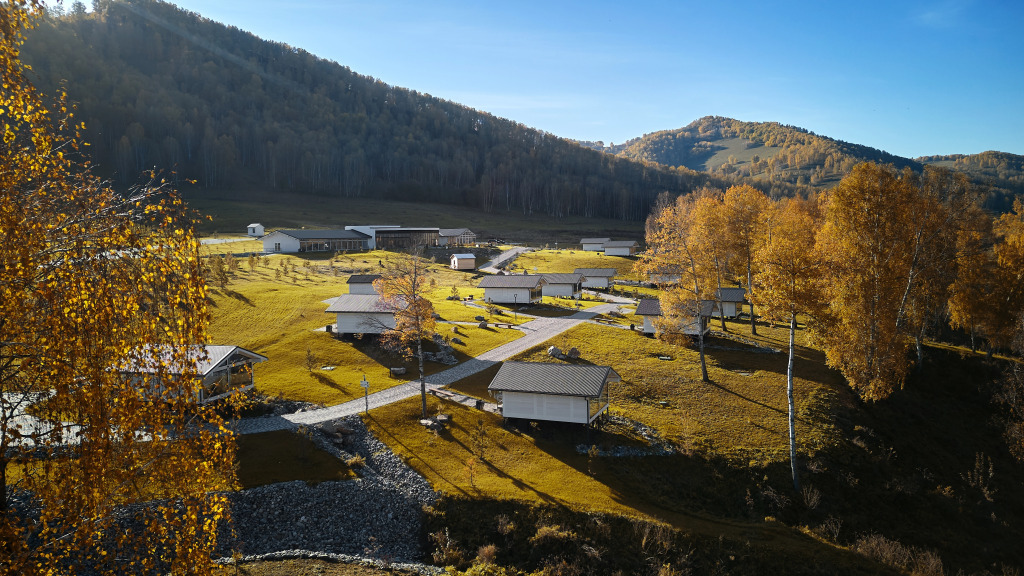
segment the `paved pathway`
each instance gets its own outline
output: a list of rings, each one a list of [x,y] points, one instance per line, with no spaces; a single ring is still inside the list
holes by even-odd
[[[477,373],[543,342],[599,315],[618,309],[617,303],[599,305],[567,317],[555,318],[540,318],[518,326],[524,333],[522,337],[483,353],[472,359],[426,378],[426,386],[428,390],[440,388]],[[300,425],[311,425],[363,412],[366,406],[364,397],[325,408],[280,416],[245,419],[234,422],[233,427],[236,432],[246,434],[294,428]],[[370,409],[383,406],[418,395],[420,391],[420,384],[417,379],[368,395]]]
[[[495,258],[479,267],[477,271],[493,274],[498,273],[499,267],[509,262],[522,253],[532,250],[527,247],[515,247],[503,252]]]

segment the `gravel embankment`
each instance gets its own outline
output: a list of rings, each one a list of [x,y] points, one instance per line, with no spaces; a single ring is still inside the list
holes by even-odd
[[[235,530],[235,540],[228,529],[221,530],[220,554],[231,557],[233,547],[246,560],[258,557],[289,557],[304,556],[352,561],[353,557],[386,562],[412,562],[422,559],[421,538],[422,507],[434,503],[436,495],[427,481],[407,466],[382,443],[371,435],[358,417],[347,417],[314,428],[314,439],[324,448],[342,458],[357,454],[365,458],[366,466],[356,470],[362,478],[337,482],[325,482],[312,486],[299,481],[268,485],[237,492],[230,496]],[[344,433],[335,436],[324,432],[333,430],[337,425]]]

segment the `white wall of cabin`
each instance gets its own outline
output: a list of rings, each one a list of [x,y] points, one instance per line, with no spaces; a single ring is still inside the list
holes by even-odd
[[[336,313],[337,328],[335,332],[352,334],[356,333],[371,334],[379,334],[385,331],[386,328],[393,329],[396,325],[394,315],[390,313],[361,313],[345,312],[347,313]]]
[[[502,394],[502,416],[508,418],[520,418],[532,420],[543,420],[585,424],[589,422],[589,416],[586,398],[577,397],[505,391]]]

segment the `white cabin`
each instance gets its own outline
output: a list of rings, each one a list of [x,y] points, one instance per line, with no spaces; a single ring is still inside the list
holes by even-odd
[[[340,334],[380,334],[396,327],[395,312],[377,295],[351,294],[344,294],[330,301],[326,313],[334,313],[336,317],[336,332]]]
[[[484,288],[484,297],[485,301],[502,304],[529,304],[541,302],[543,294],[543,287],[545,283],[543,276],[537,275],[495,275],[483,278],[477,287]]]
[[[259,223],[253,223],[247,226],[247,235],[250,237],[261,237],[265,235],[265,229],[263,225]]]
[[[609,383],[621,381],[621,377],[610,367],[605,366],[505,361],[487,389],[499,401],[502,417],[589,424],[609,409]]]

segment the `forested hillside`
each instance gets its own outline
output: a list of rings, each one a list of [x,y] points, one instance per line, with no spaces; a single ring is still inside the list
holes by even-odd
[[[292,46],[271,42],[154,0],[98,1],[94,12],[86,13],[79,3],[51,17],[31,35],[23,55],[38,75],[37,84],[48,93],[62,81],[86,126],[85,136],[99,171],[124,186],[138,180],[141,170],[169,169],[207,189],[262,189],[352,197],[369,196],[463,204],[490,211],[507,211],[563,217],[577,215],[642,220],[659,192],[683,193],[706,184],[721,185],[715,177],[683,168],[671,169],[611,156],[502,118],[410,90],[393,87]]]
[[[934,163],[967,173],[974,181],[991,190],[988,207],[1004,211],[1010,208],[1014,196],[1024,193],[1024,157],[998,152],[967,156],[948,156],[908,159],[866,146],[848,143],[819,135],[801,128],[770,122],[743,122],[729,118],[708,116],[679,129],[655,132],[619,145],[605,147],[600,143],[582,143],[587,146],[630,159],[692,169],[756,184],[789,184],[801,189],[832,187],[856,165],[865,161],[911,168],[920,173],[925,163]]]

